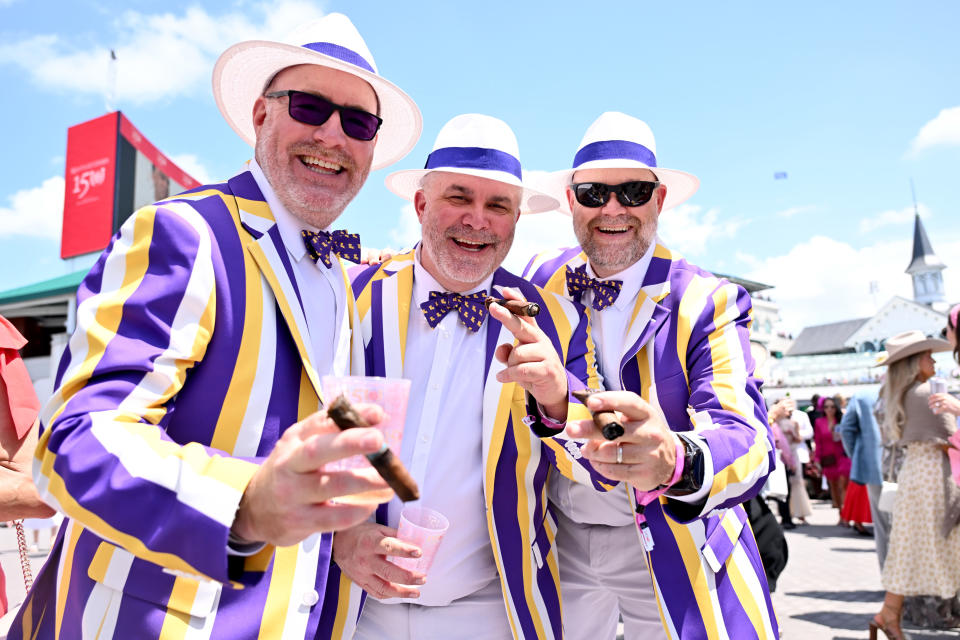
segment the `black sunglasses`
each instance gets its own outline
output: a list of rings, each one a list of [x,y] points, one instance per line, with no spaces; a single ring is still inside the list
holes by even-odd
[[[285,96],[289,98],[288,109],[289,116],[296,121],[313,126],[319,126],[326,122],[335,111],[339,111],[342,130],[348,136],[357,140],[368,141],[374,138],[383,120],[377,115],[355,108],[338,105],[314,94],[293,90],[285,90],[264,94],[268,98],[279,98]]]
[[[575,183],[571,185],[577,202],[586,207],[597,208],[604,206],[607,202],[611,193],[615,193],[620,204],[626,207],[637,207],[646,204],[651,198],[660,181],[630,181],[616,185],[594,182]]]

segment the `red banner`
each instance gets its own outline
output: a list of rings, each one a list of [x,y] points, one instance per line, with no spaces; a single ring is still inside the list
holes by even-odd
[[[106,248],[112,233],[114,202],[118,123],[119,111],[68,128],[65,180],[66,178],[61,247],[61,258],[67,258]]]

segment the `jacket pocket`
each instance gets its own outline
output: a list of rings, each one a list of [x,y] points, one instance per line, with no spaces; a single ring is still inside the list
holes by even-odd
[[[103,540],[99,546],[88,568],[88,577],[116,591],[175,611],[202,618],[211,614],[216,607],[222,588],[222,584],[173,571],[134,556],[129,552]]]
[[[714,573],[718,573],[737,545],[747,518],[746,513],[740,505],[708,517],[706,523],[706,537],[705,542],[701,549],[701,553]]]
[[[549,505],[548,504],[544,519],[536,529],[534,537],[530,547],[538,569],[542,569],[545,564],[548,557],[552,550],[551,533],[555,537],[557,526],[557,521]]]

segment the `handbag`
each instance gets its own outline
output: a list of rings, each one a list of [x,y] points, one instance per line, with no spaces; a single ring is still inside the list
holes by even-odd
[[[898,488],[898,484],[895,482],[883,481],[881,491],[877,506],[880,511],[891,513],[893,511]]]
[[[822,467],[829,467],[833,466],[837,464],[837,459],[836,455],[832,454],[826,454],[820,458],[820,462]]]
[[[18,547],[21,569],[23,576],[26,592],[29,592],[33,583],[32,571],[28,554],[27,545],[22,520],[13,520],[16,531]],[[6,638],[10,627],[19,610],[22,603],[18,603],[10,606],[8,610],[0,619],[0,638]]]

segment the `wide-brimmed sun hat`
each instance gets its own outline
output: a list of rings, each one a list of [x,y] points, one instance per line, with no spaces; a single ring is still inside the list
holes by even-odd
[[[875,366],[886,366],[913,355],[926,351],[939,352],[953,350],[950,342],[937,338],[929,338],[920,331],[914,330],[901,333],[887,339],[885,343],[886,357],[881,359]]]
[[[475,176],[522,188],[520,213],[536,213],[557,209],[560,204],[556,198],[524,184],[517,140],[511,128],[502,120],[482,114],[464,114],[455,117],[445,124],[438,134],[434,146],[426,161],[424,169],[396,171],[387,176],[385,182],[389,190],[401,197],[412,202],[416,193],[421,187],[423,177],[432,172],[438,171]]]
[[[699,188],[699,178],[687,172],[660,167],[657,163],[655,138],[651,129],[644,121],[620,112],[605,112],[592,123],[581,140],[570,169],[553,172],[537,181],[539,186],[560,200],[561,206],[559,210],[571,214],[565,192],[577,170],[614,168],[612,169],[633,168],[648,169],[654,172],[658,179],[667,189],[663,210],[675,207],[690,198]]]
[[[252,116],[254,103],[277,73],[288,67],[305,64],[319,65],[352,74],[366,81],[376,92],[380,104],[379,115],[383,120],[376,141],[371,168],[378,169],[400,160],[414,147],[422,130],[422,117],[419,109],[413,100],[397,86],[380,76],[372,55],[351,21],[344,14],[332,13],[306,24],[294,31],[283,42],[260,40],[240,42],[227,49],[216,62],[213,73],[213,93],[220,111],[233,129],[250,145],[255,145],[255,132]]]

